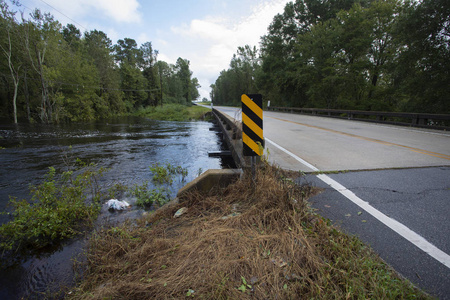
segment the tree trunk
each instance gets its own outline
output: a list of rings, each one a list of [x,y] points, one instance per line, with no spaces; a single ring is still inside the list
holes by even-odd
[[[19,74],[20,64],[19,67],[15,68],[13,63],[12,60],[12,45],[10,32],[8,29],[7,33],[8,39],[8,49],[6,49],[1,46],[0,46],[4,53],[8,61],[8,66],[10,70],[11,76],[13,80],[14,88],[13,101],[13,111],[14,123],[18,124],[17,123],[17,97],[19,81],[20,81]]]
[[[36,53],[38,65],[38,72],[40,77],[40,81],[42,90],[42,95],[41,108],[40,117],[43,122],[50,123],[52,120],[52,111],[51,104],[49,98],[47,85],[45,81],[43,67],[42,68],[43,62],[43,60],[40,54],[40,51],[36,49]]]
[[[31,122],[30,103],[29,102],[29,95],[27,81],[27,68],[25,68],[24,77],[24,92],[26,104],[27,116],[28,122]]]
[[[378,79],[378,73],[375,73],[372,77],[372,82],[371,80],[372,86],[369,91],[368,98],[371,99],[375,88],[376,88],[377,83]]]
[[[14,118],[14,123],[18,124],[17,119],[17,102],[16,104],[17,99],[18,85],[18,81],[14,80],[14,91],[13,102]]]

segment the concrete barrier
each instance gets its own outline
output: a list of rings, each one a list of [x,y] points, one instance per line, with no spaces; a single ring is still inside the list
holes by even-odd
[[[243,154],[242,129],[242,123],[233,119],[229,116],[213,108],[213,113],[221,130],[223,134],[223,138],[231,152],[231,153],[236,165],[240,168],[245,169],[250,168],[250,157],[244,157]]]
[[[239,179],[242,174],[243,173],[241,169],[210,169],[205,172],[179,190],[177,194],[177,198],[182,202],[183,196],[192,191],[197,190],[204,192],[208,192],[217,187],[225,187]]]
[[[223,188],[234,182],[240,178],[245,170],[250,168],[250,157],[244,157],[243,154],[242,129],[242,125],[240,121],[236,121],[227,115],[213,108],[212,113],[217,122],[219,128],[235,162],[239,169],[211,169],[205,172],[191,182],[186,185],[178,191],[176,201],[183,202],[183,196],[196,189],[203,192],[208,192],[217,187]]]

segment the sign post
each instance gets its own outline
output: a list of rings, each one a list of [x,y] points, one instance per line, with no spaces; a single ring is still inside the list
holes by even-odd
[[[252,173],[255,174],[256,157],[263,155],[264,146],[263,129],[263,121],[262,98],[262,94],[244,94],[241,96],[242,108],[242,127],[243,132],[242,136],[243,142],[243,155],[252,157],[251,158]]]

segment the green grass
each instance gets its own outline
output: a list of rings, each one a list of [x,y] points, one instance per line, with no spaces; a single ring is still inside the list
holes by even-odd
[[[184,105],[178,104],[167,104],[163,106],[149,107],[143,108],[137,111],[135,115],[148,118],[155,120],[174,121],[185,121],[200,120],[204,119],[204,115],[211,110],[208,108],[197,106],[193,106],[189,107]]]

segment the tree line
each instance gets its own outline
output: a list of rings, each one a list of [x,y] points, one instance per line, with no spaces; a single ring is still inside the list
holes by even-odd
[[[198,89],[200,85],[190,69],[190,61],[179,57],[175,65],[158,60],[158,51],[152,48],[152,42],[147,42],[138,47],[137,42],[130,38],[119,39],[115,45],[104,32],[96,30],[85,31],[83,35],[80,30],[71,24],[63,27],[50,13],[43,13],[37,9],[31,13],[29,18],[25,18],[23,13],[18,13],[9,7],[5,0],[0,0],[0,117],[10,119],[17,123],[18,119],[36,122],[52,123],[70,121],[81,121],[109,117],[114,115],[130,113],[140,108],[159,105],[163,103],[177,103],[190,105],[192,101],[199,97]]]
[[[231,60],[229,70],[223,70],[211,89],[211,98],[214,104],[239,104],[241,93],[261,93],[266,101],[270,100],[272,106],[310,107],[319,108],[444,113],[450,113],[450,2],[446,0],[424,0],[418,1],[380,0],[297,0],[286,4],[284,12],[275,16],[268,29],[268,33],[261,38],[260,49],[241,46]]]

